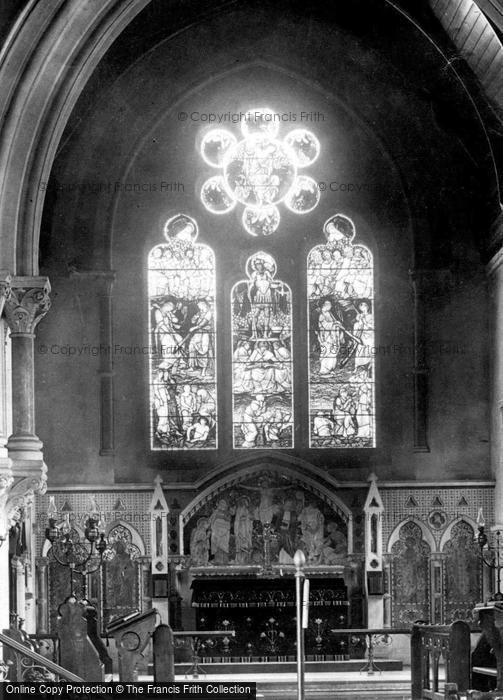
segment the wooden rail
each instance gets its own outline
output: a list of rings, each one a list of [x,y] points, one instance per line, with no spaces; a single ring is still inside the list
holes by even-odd
[[[330,632],[335,635],[364,635],[366,640],[366,664],[360,669],[360,673],[365,672],[369,675],[373,675],[376,671],[380,673],[382,672],[381,668],[375,663],[374,653],[374,649],[380,638],[390,637],[394,635],[410,635],[412,631],[411,627],[406,628],[349,628],[345,629],[341,628],[331,629]]]
[[[45,669],[57,675],[59,678],[79,683],[84,682],[84,679],[74,674],[47,658],[32,650],[28,647],[4,634],[0,632],[0,643],[22,657],[28,658],[34,662],[34,666]],[[20,681],[24,679],[19,678],[14,680]]]

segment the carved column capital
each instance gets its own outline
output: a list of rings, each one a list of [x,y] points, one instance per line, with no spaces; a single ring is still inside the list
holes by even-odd
[[[5,473],[0,473],[0,499],[7,499],[9,491],[11,487],[14,482],[14,478],[11,473],[7,472],[3,472]]]
[[[47,488],[47,467],[44,463],[40,469],[37,465],[37,469],[32,471],[29,475],[24,475],[12,488],[10,498],[24,499],[23,501],[26,506],[31,505],[35,494],[38,495],[45,495]]]
[[[9,504],[9,498],[11,489],[14,482],[14,478],[10,468],[5,468],[0,471],[0,543],[4,541],[10,528],[14,523],[11,516],[11,510]]]
[[[12,336],[19,335],[33,335],[37,325],[49,310],[51,303],[49,295],[51,288],[48,277],[13,277],[11,281],[11,288],[9,296],[5,300],[5,314]]]
[[[13,479],[12,478],[3,495],[0,492],[0,508],[3,516],[2,521],[2,531],[0,535],[5,537],[8,530],[19,522],[23,520],[26,512],[33,504],[35,494],[41,494],[45,493],[46,487],[46,469],[41,475],[27,477],[19,480],[12,486]],[[3,478],[8,482],[8,476],[0,475],[0,486]]]
[[[3,311],[5,301],[11,296],[11,275],[6,271],[0,270],[0,317]]]
[[[20,556],[13,556],[11,560],[11,568],[18,573],[24,576],[26,563],[24,557]]]

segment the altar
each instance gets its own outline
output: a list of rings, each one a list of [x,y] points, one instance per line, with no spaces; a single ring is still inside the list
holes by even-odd
[[[361,657],[364,645],[343,632],[344,628],[358,627],[364,624],[361,556],[353,552],[352,513],[337,496],[277,470],[261,467],[253,473],[226,483],[192,504],[181,517],[183,555],[178,568],[185,610],[191,610],[184,618],[191,620],[197,630],[235,630],[235,635],[206,640],[200,654],[205,663],[286,662],[295,660],[295,595],[293,555],[297,549],[303,550],[306,559],[305,574],[310,581],[309,622],[305,635],[307,660],[332,661]],[[341,635],[333,635],[335,629],[341,629]]]
[[[294,661],[296,657],[295,640],[296,619],[295,614],[295,590],[293,576],[286,572],[280,577],[258,577],[254,575],[224,578],[198,577],[192,582],[192,604],[196,613],[196,629],[201,630],[234,630],[234,635],[216,640],[207,640],[201,653],[203,662],[223,663],[240,662],[281,662]],[[318,661],[344,660],[359,654],[359,644],[353,645],[347,635],[335,636],[331,630],[348,628],[351,624],[351,607],[344,578],[330,575],[313,575],[310,579],[310,616],[305,638],[307,660]]]

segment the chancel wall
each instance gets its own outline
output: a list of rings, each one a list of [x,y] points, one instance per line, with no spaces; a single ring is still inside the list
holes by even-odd
[[[363,635],[346,636],[345,627],[407,627],[418,618],[443,625],[459,617],[473,621],[473,606],[495,591],[474,543],[478,523],[502,521],[498,334],[501,255],[485,266],[501,245],[494,120],[465,66],[445,58],[453,49],[445,33],[418,9],[417,19],[391,5],[349,3],[332,16],[325,3],[228,5],[210,13],[204,3],[145,3],[141,0],[114,16],[110,2],[90,29],[85,7],[68,7],[52,17],[43,4],[20,16],[0,76],[7,93],[4,161],[14,197],[4,196],[0,307],[5,319],[0,330],[0,456],[4,534],[11,533],[2,555],[3,585],[15,623],[48,638],[57,628],[61,603],[74,597],[95,603],[100,634],[113,619],[154,606],[175,629],[218,629],[224,636],[204,654],[211,660],[293,660],[293,553],[302,550],[312,588],[310,621],[306,636],[308,658],[324,660],[364,656]],[[282,114],[277,133],[230,148],[235,161],[210,162],[211,116],[222,117],[229,142],[247,136],[246,127],[229,116],[251,109]],[[85,577],[57,560],[58,544],[65,556],[78,550],[94,523],[107,539],[102,563]],[[271,151],[289,164],[269,179],[259,198],[279,205],[256,213],[243,184],[263,185],[264,172],[246,173],[250,142],[267,170]],[[383,652],[407,657],[401,640]],[[360,272],[342,276],[353,258]],[[293,135],[297,126],[308,127],[308,138]],[[318,273],[327,259],[333,275]],[[23,67],[14,86],[12,65]],[[417,29],[424,22],[436,39]],[[58,33],[57,56],[49,42]]]
[[[490,512],[494,501],[491,484],[449,488],[376,486],[383,507],[380,516],[379,541],[369,548],[382,553],[381,584],[367,575],[374,571],[368,545],[372,536],[366,516],[369,487],[364,481],[349,488],[312,479],[319,474],[276,468],[262,464],[250,473],[250,466],[225,478],[210,480],[205,489],[177,488],[175,484],[164,484],[163,492],[168,506],[166,539],[160,546],[169,561],[170,611],[173,626],[188,629],[238,629],[233,650],[216,647],[205,652],[208,659],[293,657],[290,607],[293,603],[293,551],[300,548],[306,554],[306,573],[312,584],[307,656],[330,659],[362,656],[365,646],[356,639],[348,646],[342,628],[374,626],[402,628],[421,618],[443,625],[461,617],[471,620],[473,607],[488,589],[474,544],[477,517],[480,511]],[[86,593],[96,605],[101,629],[116,617],[136,609],[147,610],[153,603],[153,554],[159,547],[152,524],[153,487],[137,486],[117,490],[52,490],[36,499],[34,522],[36,535],[37,627],[41,632],[54,633],[55,616],[69,586],[68,571],[51,560],[44,534],[52,501],[61,517],[68,519],[79,538],[91,503],[99,509],[112,552],[102,571],[88,576]],[[399,636],[391,645],[378,650],[379,655],[407,658],[407,644]],[[259,627],[261,643],[253,642]],[[376,618],[376,607],[382,611],[380,620]]]

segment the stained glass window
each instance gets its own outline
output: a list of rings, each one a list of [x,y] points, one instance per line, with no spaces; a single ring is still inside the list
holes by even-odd
[[[366,448],[375,446],[375,414],[373,265],[372,254],[367,247],[353,243],[355,228],[353,222],[343,214],[335,214],[323,225],[326,242],[313,248],[308,255],[307,272],[308,308],[310,446],[314,448]]]
[[[226,129],[218,128],[207,131],[201,142],[200,153],[206,165],[219,170],[219,174],[212,174],[203,184],[201,190],[201,202],[210,213],[221,215],[230,212],[238,203],[244,206],[241,220],[244,228],[251,236],[270,235],[278,229],[280,222],[280,212],[278,206],[282,202],[292,213],[304,215],[315,209],[320,201],[320,190],[316,181],[304,172],[297,172],[313,165],[320,152],[320,143],[312,132],[304,128],[297,128],[285,134],[280,134],[280,114],[268,108],[257,108],[238,115],[241,122],[241,135],[236,135]]]
[[[210,449],[217,447],[217,401],[215,355],[216,348],[215,325],[215,267],[214,254],[208,246],[196,242],[198,231],[197,223],[186,214],[177,214],[166,223],[164,231],[166,242],[151,249],[148,260],[148,292],[149,296],[151,352],[150,370],[151,426],[151,448],[157,450]]]
[[[292,361],[292,348],[291,291],[288,285],[276,278],[277,263],[268,253],[258,252],[250,257],[246,264],[247,279],[239,282],[232,288],[233,388],[233,445],[238,449],[275,448],[288,448],[293,446]]]

